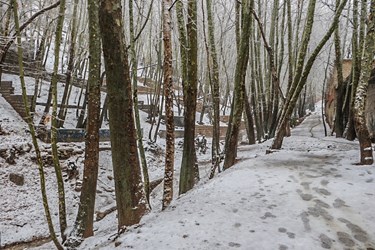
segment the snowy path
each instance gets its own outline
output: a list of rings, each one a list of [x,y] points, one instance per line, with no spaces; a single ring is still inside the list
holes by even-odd
[[[301,125],[292,130],[292,137],[285,138],[283,149],[272,154],[264,155],[271,141],[262,144],[240,147],[238,164],[209,181],[204,180],[190,192],[173,201],[170,207],[162,213],[155,204],[153,211],[142,220],[141,225],[132,228],[118,239],[113,241],[116,230],[116,213],[112,213],[99,222],[95,223],[95,235],[84,242],[80,249],[132,249],[146,250],[183,249],[255,249],[375,249],[375,173],[374,166],[357,166],[352,164],[358,161],[358,143],[332,137],[324,137],[320,116],[312,114]],[[7,226],[1,226],[3,240],[14,241],[31,238],[36,235],[45,235],[47,231],[39,199],[38,180],[35,171],[27,171],[27,181],[17,198],[17,206],[9,212],[2,214],[12,222],[23,222],[28,216],[27,224],[22,227],[10,226],[2,220]],[[8,168],[4,168],[1,176],[2,196],[11,197],[15,188],[6,180]],[[8,120],[3,117],[17,117],[4,104],[5,110],[2,114],[2,125],[9,130],[15,119]],[[8,139],[24,141],[26,134],[24,130],[25,124],[19,121],[16,136]],[[107,176],[110,172],[102,170],[102,177],[99,186],[107,184]],[[54,249],[53,243],[48,243],[36,249]],[[108,197],[103,193],[98,195],[98,201],[104,202]],[[110,159],[106,152],[102,161],[104,169],[108,164],[103,164]],[[14,169],[25,172],[25,166],[19,163]],[[70,208],[70,218],[74,218],[75,206]],[[3,144],[8,146],[7,137],[3,137]],[[53,197],[52,204],[56,204],[56,197]],[[155,198],[160,200],[160,193]],[[25,199],[26,194],[31,199]]]
[[[311,115],[292,134],[291,138],[286,138],[283,150],[269,155],[264,155],[267,145],[245,146],[240,150],[240,163],[204,184],[200,185],[187,194],[174,201],[169,209],[163,212],[154,211],[143,219],[141,226],[131,229],[116,241],[120,248],[145,249],[375,249],[375,243],[375,199],[374,166],[361,167],[353,165],[357,160],[358,155],[357,143],[333,138],[323,138],[322,126],[319,121],[319,115]],[[116,246],[108,238],[110,228],[114,231],[116,227],[108,227],[109,232],[97,232],[97,237],[89,239],[83,244],[82,249],[112,249]],[[112,215],[99,228],[109,224],[116,219]]]

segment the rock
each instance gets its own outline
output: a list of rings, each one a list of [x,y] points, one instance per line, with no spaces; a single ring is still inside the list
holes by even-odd
[[[15,159],[16,157],[15,151],[12,149],[10,151],[10,155],[6,158],[6,162],[11,165],[15,165],[16,163]]]
[[[24,176],[21,174],[10,173],[9,176],[9,180],[15,184],[19,186],[23,186],[24,184]]]
[[[0,125],[0,135],[9,135],[9,133],[2,128],[1,123]],[[0,122],[1,122],[1,121],[0,120]]]
[[[0,157],[4,159],[8,158],[8,151],[7,153],[8,149],[6,148],[0,148]]]

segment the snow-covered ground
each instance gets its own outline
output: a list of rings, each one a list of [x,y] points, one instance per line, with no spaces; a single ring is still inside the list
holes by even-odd
[[[323,127],[318,112],[308,117],[300,126],[292,130],[292,136],[285,139],[282,150],[268,155],[265,152],[271,141],[256,145],[239,147],[239,162],[230,169],[218,175],[212,180],[207,181],[209,153],[198,156],[201,167],[201,181],[192,191],[175,199],[169,208],[161,213],[161,185],[155,189],[152,195],[152,212],[145,216],[139,225],[130,228],[117,239],[116,212],[111,213],[103,219],[95,223],[95,236],[85,240],[80,249],[190,249],[375,249],[375,181],[374,166],[357,166],[359,154],[358,143],[332,137],[324,137]],[[17,157],[15,165],[10,165],[0,156],[0,228],[2,245],[48,235],[48,231],[41,202],[36,164],[32,163],[33,151]],[[0,135],[0,146],[5,148],[30,142],[30,137],[26,130],[26,125],[0,95],[0,114],[1,126],[9,135]],[[96,210],[101,211],[114,206],[114,194],[111,167],[110,151],[102,151],[100,155],[100,166]],[[153,146],[158,152],[148,151],[148,156],[151,179],[157,179],[163,175],[163,159],[164,141],[159,138],[157,147]],[[75,191],[75,180],[66,181],[69,226],[74,222],[79,193]],[[49,166],[46,170],[48,180],[47,187],[55,222],[57,222],[57,203],[53,170]],[[9,173],[24,173],[25,181],[24,186],[17,186],[9,181]],[[176,141],[176,190],[182,150]],[[23,246],[19,248],[54,249],[52,242],[39,246]],[[85,144],[63,144],[59,147],[72,147],[79,152]],[[48,144],[42,144],[43,149],[48,150]],[[143,123],[146,132],[150,125]],[[143,122],[146,114],[142,113],[141,118]],[[72,160],[78,159],[80,155],[75,155]]]
[[[330,137],[324,137],[319,115],[315,113],[304,121],[301,126],[294,130],[291,137],[286,139],[282,151],[267,155],[263,154],[269,143],[252,146],[240,146],[239,163],[210,181],[204,181],[190,192],[175,200],[165,212],[153,211],[142,220],[141,225],[133,228],[114,241],[110,237],[116,230],[116,225],[97,231],[97,236],[86,240],[81,249],[113,249],[117,246],[122,249],[285,249],[375,249],[375,209],[375,199],[374,166],[357,166],[352,164],[358,161],[358,143]],[[113,215],[97,227],[102,228],[116,220]]]

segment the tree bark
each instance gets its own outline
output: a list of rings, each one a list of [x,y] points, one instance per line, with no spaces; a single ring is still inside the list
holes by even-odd
[[[64,249],[59,241],[58,241],[53,224],[48,201],[45,179],[44,168],[41,152],[39,147],[35,129],[33,122],[31,118],[28,100],[27,98],[26,85],[24,77],[23,60],[23,51],[21,45],[21,32],[19,24],[18,9],[18,5],[17,0],[11,0],[11,5],[13,9],[15,24],[16,36],[18,55],[18,59],[20,74],[20,79],[22,92],[22,96],[25,109],[27,122],[32,138],[33,145],[35,150],[38,165],[38,169],[40,180],[40,185],[42,196],[44,210],[48,226],[49,232],[54,243],[57,249],[62,250]]]
[[[146,158],[145,152],[143,144],[143,135],[142,130],[139,113],[138,102],[137,86],[138,80],[137,82],[138,73],[137,66],[138,68],[138,63],[135,46],[135,28],[133,14],[133,1],[129,1],[129,15],[130,37],[130,54],[131,60],[132,70],[133,96],[134,102],[133,100],[134,107],[135,119],[137,134],[137,140],[141,163],[143,178],[144,182],[144,186],[146,197],[149,203],[150,194],[149,185],[150,185],[149,181],[149,177]]]
[[[364,43],[364,38],[365,26],[367,15],[367,0],[361,1],[361,8],[360,21],[358,25],[358,0],[354,0],[353,3],[353,24],[352,47],[353,54],[352,57],[352,81],[351,94],[347,130],[346,139],[353,141],[356,137],[355,127],[354,122],[354,104],[356,92],[361,72],[361,61]],[[357,29],[359,25],[359,30]]]
[[[111,134],[112,162],[113,166],[115,187],[116,200],[118,211],[118,229],[138,223],[142,217],[149,209],[143,186],[138,155],[133,108],[131,82],[129,71],[128,57],[125,45],[124,26],[122,16],[121,0],[101,0],[101,4],[99,14],[99,21],[100,25],[105,66],[107,76],[108,106],[110,120],[109,123]]]
[[[173,185],[174,163],[174,123],[173,100],[173,82],[172,78],[173,74],[172,61],[172,51],[171,28],[171,18],[170,7],[173,1],[169,0],[163,0],[162,4],[163,18],[163,30],[164,52],[164,81],[165,109],[165,115],[166,119],[165,123],[166,127],[166,146],[165,165],[164,180],[162,210],[168,207],[171,202],[173,198]]]
[[[77,246],[76,244],[80,243],[82,237],[85,238],[92,236],[94,234],[93,229],[93,225],[95,209],[95,199],[98,175],[99,155],[99,139],[100,117],[100,81],[101,47],[99,21],[99,0],[88,0],[89,30],[89,68],[88,91],[88,115],[87,132],[85,136],[85,157],[82,187],[78,212],[73,231],[72,231],[68,240],[70,247]]]
[[[212,12],[212,0],[206,0],[207,15],[208,31],[208,40],[210,55],[212,63],[212,71],[210,84],[211,88],[212,97],[213,121],[213,126],[212,149],[212,154],[211,152],[212,160],[212,164],[211,169],[210,178],[213,178],[216,169],[219,169],[220,157],[220,87],[219,70],[219,66],[216,49],[215,38],[215,29]]]
[[[72,83],[72,76],[74,68],[74,61],[76,49],[77,26],[77,18],[78,0],[74,0],[73,14],[72,18],[71,33],[70,37],[71,37],[69,52],[68,67],[67,65],[66,79],[64,88],[63,95],[61,102],[61,106],[58,113],[58,118],[57,127],[59,128],[64,126],[66,116],[67,112],[67,106],[69,103],[70,92],[69,90]]]
[[[64,26],[66,0],[61,0],[59,8],[59,16],[57,20],[57,24],[55,34],[54,62],[53,69],[51,84],[52,108],[51,135],[51,143],[53,160],[56,177],[57,181],[59,202],[59,216],[60,228],[61,236],[64,243],[66,236],[67,220],[66,215],[65,194],[64,183],[62,175],[60,163],[58,154],[57,141],[57,101],[58,97],[57,95],[58,71],[60,50],[60,46],[62,39],[63,26]]]
[[[336,95],[336,101],[335,120],[334,125],[336,137],[343,137],[344,129],[344,117],[343,110],[345,94],[345,89],[343,75],[342,61],[341,48],[340,27],[340,23],[339,21],[334,33],[335,55],[336,55],[335,64],[337,76],[337,85],[335,93]],[[336,8],[338,8],[341,0],[336,0]]]
[[[253,0],[246,0],[242,2],[242,20],[243,24],[241,29],[240,42],[240,48],[238,51],[234,82],[235,86],[233,97],[232,109],[233,113],[228,129],[225,145],[225,157],[223,169],[227,169],[234,165],[237,154],[237,148],[238,138],[242,115],[243,111],[244,99],[244,94],[243,92],[245,83],[245,79],[247,68],[249,56],[249,48],[250,28],[252,24],[252,17],[251,17],[253,6]]]
[[[187,65],[186,70],[187,80],[184,84],[184,106],[185,104],[184,122],[185,126],[184,131],[184,142],[179,188],[179,194],[183,194],[192,189],[196,181],[197,173],[195,145],[194,135],[195,135],[196,102],[197,96],[197,86],[198,82],[197,75],[198,70],[197,65],[198,61],[197,56],[198,51],[197,36],[197,0],[188,0],[188,13],[186,29],[187,31],[187,44],[188,46],[186,51]]]
[[[367,93],[368,87],[368,82],[370,78],[373,65],[373,58],[375,50],[375,0],[371,0],[370,12],[369,17],[367,21],[367,33],[365,41],[364,54],[362,58],[361,71],[360,80],[357,88],[356,93],[354,104],[354,114],[355,128],[357,136],[359,141],[360,147],[360,164],[365,165],[372,165],[374,161],[373,158],[373,151],[368,129],[367,127],[365,114]]]

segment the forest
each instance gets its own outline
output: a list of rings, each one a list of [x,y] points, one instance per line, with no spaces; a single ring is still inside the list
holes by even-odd
[[[375,185],[373,154],[375,139],[375,0],[85,0],[0,0],[0,249],[231,249],[375,249],[374,205]]]

